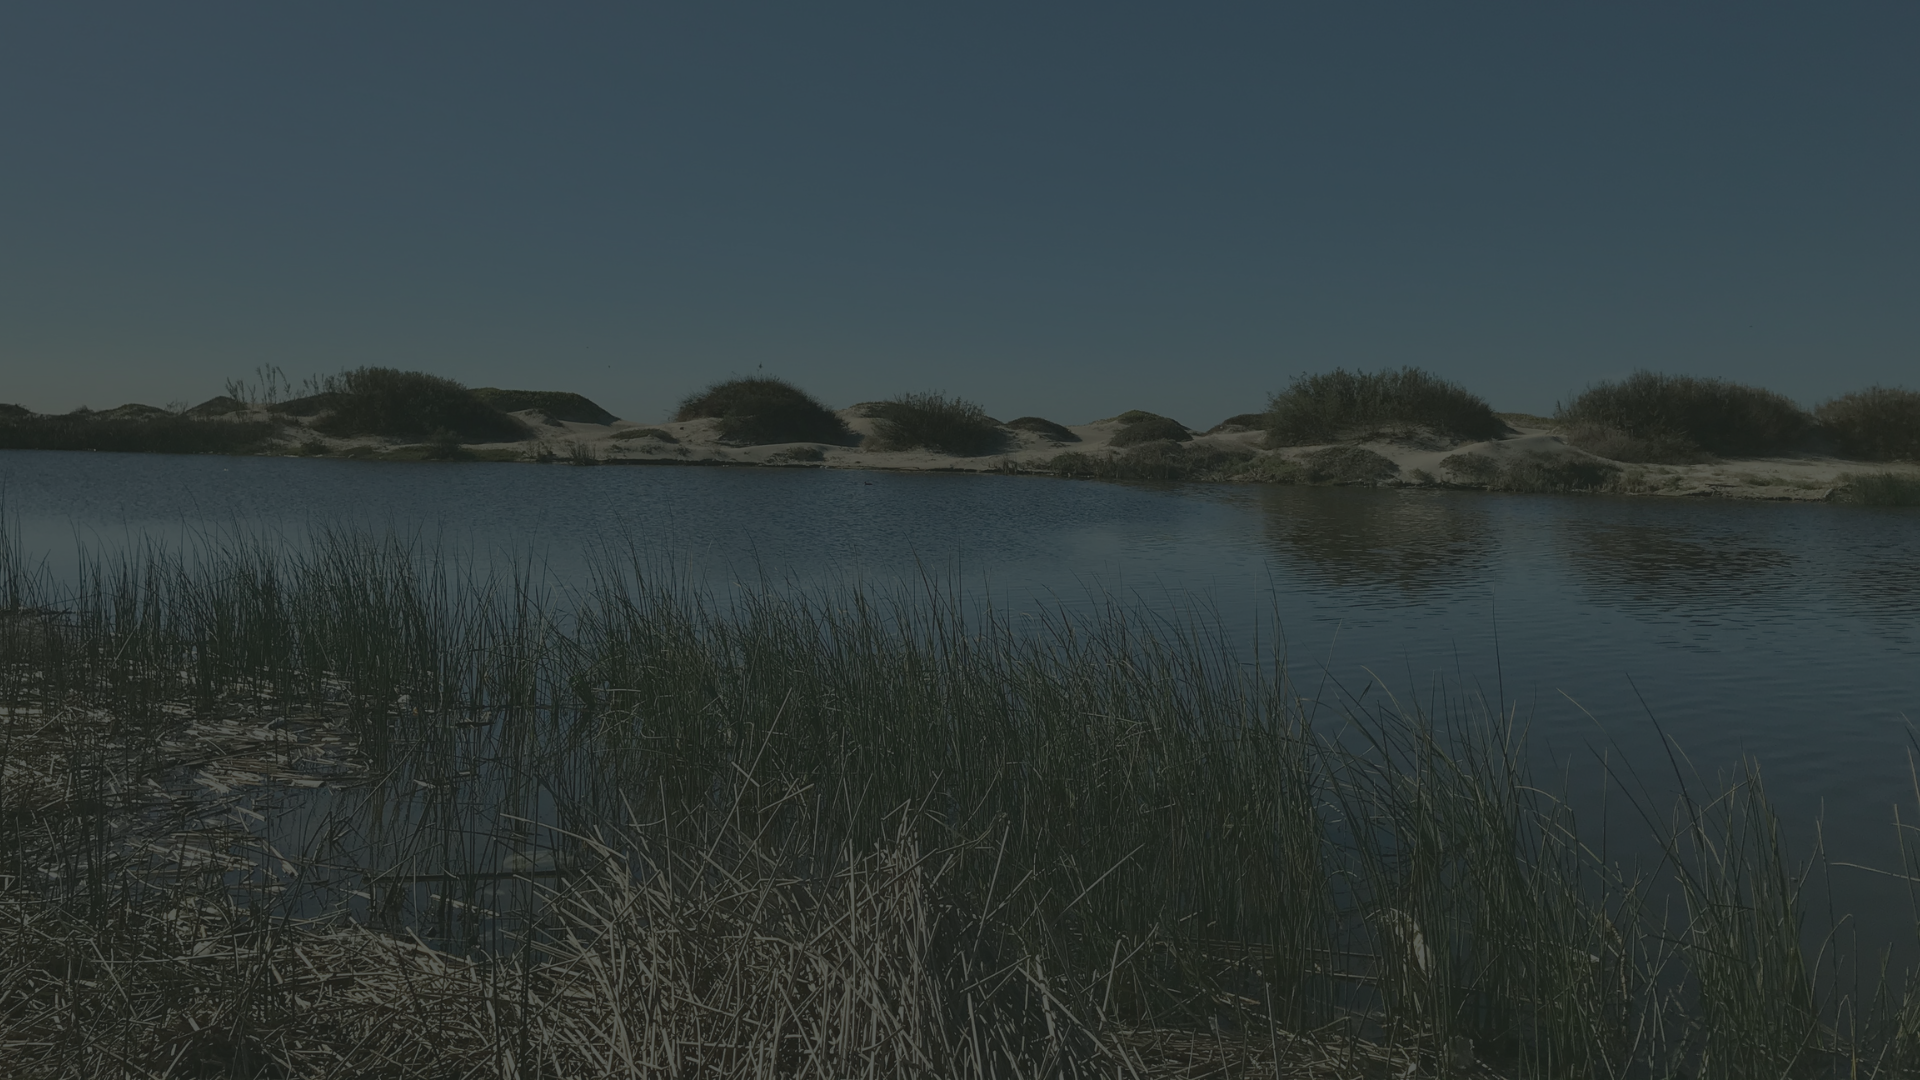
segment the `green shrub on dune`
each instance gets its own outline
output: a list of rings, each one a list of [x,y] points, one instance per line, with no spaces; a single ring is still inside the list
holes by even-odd
[[[1006,432],[978,404],[938,393],[906,393],[887,401],[869,405],[865,413],[874,420],[880,449],[892,450],[923,449],[960,456],[976,456],[997,451],[1007,443]]]
[[[1194,437],[1186,427],[1173,419],[1141,410],[1131,410],[1115,418],[1122,426],[1110,439],[1110,446],[1123,448],[1155,442],[1166,441],[1178,443],[1189,441]]]
[[[474,395],[494,408],[508,413],[534,409],[555,420],[569,422],[608,425],[620,419],[581,394],[569,392],[510,390],[482,386],[472,391]]]
[[[522,423],[480,400],[471,390],[453,380],[424,373],[364,366],[323,380],[322,392],[331,395],[331,408],[311,424],[317,431],[338,436],[376,436],[480,442],[512,441],[525,438],[529,432]]]
[[[1844,395],[1820,405],[1816,412],[1823,434],[1834,442],[1843,456],[1870,461],[1920,460],[1920,391],[1876,386]]]
[[[1379,433],[1421,429],[1452,439],[1483,440],[1498,437],[1509,430],[1485,401],[1456,384],[1410,366],[1397,371],[1358,373],[1341,370],[1297,377],[1287,389],[1273,396],[1263,417],[1270,447],[1308,445],[1368,437]]]
[[[793,384],[778,378],[756,377],[725,380],[711,385],[684,400],[674,415],[675,422],[710,418],[719,420],[722,439],[747,446],[795,442],[845,443],[852,436],[848,428],[832,411]]]
[[[1027,416],[1008,421],[1005,426],[1010,429],[1033,432],[1055,442],[1080,442],[1080,437],[1064,426],[1037,416]]]
[[[1569,443],[1613,460],[1679,463],[1700,460],[1703,455],[1758,456],[1792,450],[1803,446],[1814,431],[1814,419],[1791,400],[1775,392],[1722,379],[1667,375],[1642,370],[1621,381],[1597,383],[1557,410],[1555,420],[1562,424]]]

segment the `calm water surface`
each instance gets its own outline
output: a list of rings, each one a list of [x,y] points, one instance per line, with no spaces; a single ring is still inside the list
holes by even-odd
[[[1818,818],[1833,857],[1885,866],[1894,862],[1892,807],[1914,808],[1908,719],[1920,719],[1920,511],[1734,502],[1294,488],[1125,485],[1014,477],[777,470],[385,463],[0,451],[6,507],[57,574],[71,569],[75,539],[96,547],[238,526],[301,533],[312,523],[424,529],[455,547],[486,553],[539,553],[561,578],[579,574],[595,544],[630,542],[712,578],[897,581],[928,570],[1015,608],[1121,599],[1213,623],[1240,642],[1280,632],[1292,666],[1356,690],[1374,679],[1396,694],[1422,693],[1443,677],[1519,704],[1538,754],[1580,776],[1597,776],[1594,753],[1606,748],[1633,759],[1648,787],[1663,798],[1675,785],[1650,715],[1708,778],[1748,755],[1757,761],[1799,851],[1808,851]],[[1836,884],[1871,909],[1873,884],[1858,873]]]

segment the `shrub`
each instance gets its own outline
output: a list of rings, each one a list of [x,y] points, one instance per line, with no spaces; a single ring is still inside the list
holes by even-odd
[[[1835,492],[1835,500],[1856,505],[1892,507],[1907,507],[1920,506],[1920,477],[1884,473],[1867,475],[1851,474],[1842,477],[1843,485]]]
[[[1501,472],[1500,464],[1489,455],[1476,453],[1452,454],[1441,461],[1439,466],[1452,482],[1469,485],[1490,486],[1497,482]]]
[[[937,393],[910,393],[868,406],[867,415],[874,419],[881,449],[899,450],[922,448],[962,456],[974,456],[994,452],[1006,443],[1006,433],[977,404]]]
[[[364,366],[324,380],[323,392],[336,395],[332,409],[311,425],[324,433],[341,436],[368,435],[405,438],[432,438],[443,433],[463,442],[513,441],[527,437],[527,429],[519,421],[486,404],[458,382],[430,374]]]
[[[221,395],[210,399],[186,410],[184,415],[195,417],[208,417],[221,416],[247,410],[249,406],[231,395]]]
[[[1493,487],[1498,490],[1522,492],[1553,493],[1608,490],[1619,478],[1621,471],[1617,466],[1593,459],[1534,451],[1519,459],[1507,463]]]
[[[767,377],[735,378],[718,382],[682,401],[674,417],[676,421],[710,418],[719,419],[721,438],[739,445],[759,445],[792,442],[844,443],[852,436],[846,424],[820,402],[785,380]]]
[[[611,437],[617,440],[630,440],[644,438],[649,438],[668,443],[679,443],[678,438],[663,429],[648,427],[617,431]]]
[[[1005,426],[1010,429],[1027,431],[1039,434],[1055,442],[1080,442],[1080,437],[1064,426],[1036,416],[1026,416],[1009,421]]]
[[[1578,430],[1589,440],[1603,439],[1607,431],[1621,433],[1641,442],[1616,446],[1640,446],[1643,453],[1677,455],[1685,449],[1729,456],[1747,456],[1785,451],[1803,444],[1813,429],[1813,419],[1792,401],[1777,393],[1720,379],[1666,375],[1640,370],[1619,383],[1596,383],[1555,413],[1562,425],[1586,425]],[[1660,457],[1644,457],[1640,460],[1667,460]]]
[[[1204,432],[1209,435],[1215,434],[1257,430],[1263,426],[1264,413],[1247,413],[1232,416]]]
[[[1503,463],[1488,455],[1474,453],[1456,454],[1442,460],[1440,467],[1453,483],[1504,491],[1548,493],[1610,490],[1616,488],[1622,472],[1617,466],[1589,458],[1536,451]]]
[[[336,392],[321,392],[266,406],[269,412],[298,417],[313,417],[337,408],[343,395]]]
[[[1382,455],[1360,447],[1330,447],[1303,456],[1299,461],[1303,478],[1307,483],[1340,485],[1376,483],[1394,478],[1399,472],[1399,465]]]
[[[1193,436],[1185,426],[1167,417],[1138,410],[1132,410],[1115,418],[1122,425],[1110,440],[1110,445],[1121,448],[1159,441],[1183,442],[1190,441]]]
[[[515,412],[533,409],[559,421],[608,425],[620,419],[581,394],[569,392],[509,390],[483,386],[472,391],[476,397],[502,412]]]
[[[1410,366],[1397,371],[1351,373],[1341,369],[1296,378],[1286,390],[1272,396],[1263,418],[1270,446],[1288,446],[1332,442],[1397,429],[1425,429],[1449,438],[1468,440],[1492,439],[1508,430],[1485,401],[1453,383]]]
[[[1628,463],[1688,464],[1713,460],[1713,456],[1684,436],[1660,433],[1637,436],[1618,429],[1590,423],[1570,423],[1562,428],[1562,435],[1568,444],[1605,459]]]
[[[122,452],[245,454],[262,450],[271,442],[276,430],[274,424],[257,421],[228,421],[167,414],[142,418],[115,417],[99,413],[78,413],[59,416],[17,415],[0,416],[0,449],[80,450]]]
[[[1920,391],[1875,386],[1866,390],[1853,392],[1820,405],[1816,413],[1824,433],[1833,440],[1842,455],[1859,459],[1879,461],[1920,459]]]

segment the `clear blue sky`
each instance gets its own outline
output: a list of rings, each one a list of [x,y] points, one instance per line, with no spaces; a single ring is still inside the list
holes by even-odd
[[[1809,402],[1872,382],[1920,384],[1920,4],[1422,3],[1393,4],[493,4],[19,3],[0,11],[0,398],[45,410],[203,399],[262,362],[300,376],[371,363],[425,369],[477,384],[579,390],[631,419],[656,420],[698,385],[765,366],[836,405],[935,388],[978,400],[999,417],[1035,413],[1071,423],[1142,407],[1200,426],[1251,408],[1302,371],[1417,364],[1463,382],[1502,408],[1540,411],[1589,382],[1644,367],[1757,381]]]

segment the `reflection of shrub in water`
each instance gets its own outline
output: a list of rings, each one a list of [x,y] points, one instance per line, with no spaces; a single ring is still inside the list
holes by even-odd
[[[1498,547],[1479,500],[1444,497],[1430,492],[1296,486],[1278,486],[1261,493],[1267,509],[1265,533],[1278,550],[1302,560],[1322,578],[1341,585],[1388,586],[1409,593],[1443,587],[1484,571]]]
[[[1842,477],[1842,485],[1836,492],[1835,501],[1866,506],[1903,507],[1920,506],[1920,477],[1883,473],[1879,474],[1848,474]]]

